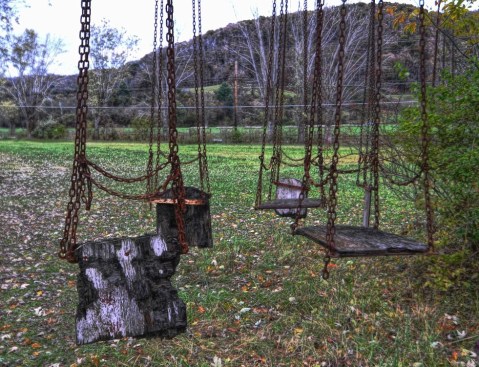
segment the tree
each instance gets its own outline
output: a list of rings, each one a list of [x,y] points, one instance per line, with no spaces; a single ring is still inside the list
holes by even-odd
[[[90,54],[92,66],[91,74],[91,100],[94,104],[93,112],[94,120],[94,138],[98,138],[101,124],[106,120],[107,116],[105,108],[115,103],[116,95],[118,89],[129,75],[129,69],[125,66],[129,57],[136,49],[138,42],[138,38],[127,36],[126,31],[122,29],[117,29],[111,26],[108,21],[104,19],[100,25],[92,25],[91,30],[91,49]]]
[[[27,29],[24,33],[18,36],[12,36],[11,43],[7,49],[6,64],[13,75],[4,80],[1,86],[2,92],[9,98],[15,102],[25,122],[28,136],[30,137],[38,122],[38,114],[42,106],[50,100],[52,90],[55,84],[61,77],[49,73],[49,69],[54,65],[56,57],[63,52],[63,44],[61,40],[51,38],[48,34],[42,42],[35,30]]]
[[[1,0],[0,3],[0,56],[4,59],[8,54],[8,45],[10,36],[12,31],[13,23],[18,23],[17,8],[19,1],[11,0]],[[0,66],[0,72],[5,72],[5,68],[6,64],[2,63]]]

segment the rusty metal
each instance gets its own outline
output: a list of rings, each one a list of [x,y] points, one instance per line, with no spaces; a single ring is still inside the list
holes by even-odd
[[[328,210],[327,233],[326,237],[327,243],[328,253],[332,252],[335,246],[334,240],[335,232],[335,223],[337,215],[336,210],[338,185],[337,181],[338,177],[338,172],[337,167],[339,159],[339,141],[341,121],[342,102],[343,94],[344,60],[345,52],[346,30],[346,16],[347,12],[346,5],[346,0],[342,0],[340,8],[339,40],[338,61],[336,95],[336,105],[334,118],[335,120],[334,129],[333,154],[331,159],[330,172],[330,182],[328,204]],[[329,254],[325,259],[324,267],[322,273],[323,278],[326,279],[330,276],[328,267],[330,262]]]
[[[419,13],[419,27],[420,39],[419,43],[420,47],[420,109],[422,125],[421,131],[422,137],[422,166],[424,190],[427,231],[427,240],[430,251],[434,251],[434,237],[435,231],[434,216],[430,191],[431,189],[431,180],[429,170],[429,156],[428,156],[430,140],[428,116],[427,111],[427,97],[426,74],[426,32],[425,17],[424,0],[420,0],[419,4],[420,8]]]
[[[157,76],[157,90],[158,88],[157,97],[157,141],[155,164],[156,169],[156,173],[154,179],[154,184],[155,190],[158,186],[159,182],[159,176],[160,156],[166,155],[161,149],[161,133],[163,125],[162,111],[163,101],[162,95],[163,93],[163,88],[162,79],[164,67],[163,56],[163,36],[164,14],[163,10],[165,1],[161,0],[159,7],[161,9],[160,13],[159,28],[159,45],[157,49],[157,55],[155,56],[158,60],[158,70],[153,71]]]
[[[157,52],[158,23],[158,0],[155,0],[154,19],[153,45],[152,58],[151,94],[150,116],[149,123],[149,140],[148,159],[146,172],[148,177],[147,181],[146,190],[147,193],[150,193],[154,190],[153,185],[155,185],[155,181],[153,177],[153,147],[154,125],[156,110],[155,110],[157,87],[157,75],[156,77],[157,60],[156,56]]]
[[[202,147],[202,163],[201,167],[202,173],[204,190],[207,194],[211,193],[207,153],[206,144],[206,129],[205,104],[204,81],[204,67],[205,63],[204,58],[204,51],[202,31],[202,15],[201,0],[198,0],[198,36],[199,58],[200,62],[199,67],[200,80],[201,116]]]
[[[71,262],[75,262],[75,252],[77,238],[76,233],[79,220],[79,210],[81,206],[82,199],[89,210],[92,198],[91,187],[91,183],[83,174],[89,170],[84,162],[86,153],[86,138],[88,87],[88,76],[90,44],[91,0],[82,0],[81,5],[81,29],[79,34],[80,38],[78,70],[77,84],[78,88],[77,95],[76,122],[75,147],[74,158],[66,217],[62,240],[60,242],[60,249],[58,254],[60,258],[65,259]],[[84,191],[86,186],[87,194]]]
[[[204,59],[202,35],[201,4],[201,0],[197,2],[198,8],[198,12],[196,12],[196,1],[192,0],[193,30],[193,49],[194,73],[196,116],[197,138],[197,144],[199,167],[200,184],[201,190],[209,194],[210,192],[209,174],[206,150],[205,112],[204,81]],[[197,24],[198,26],[198,36],[197,33]]]
[[[273,0],[273,6],[271,20],[268,61],[267,66],[267,73],[265,89],[265,101],[263,127],[261,150],[260,157],[259,155],[260,165],[258,175],[258,179],[255,203],[255,209],[261,205],[263,193],[262,194],[263,184],[263,171],[269,169],[265,164],[265,154],[267,134],[270,112],[269,103],[270,103],[272,84],[272,71],[274,51],[274,45],[276,22],[276,0]]]
[[[186,210],[185,201],[185,189],[181,169],[179,156],[178,135],[176,120],[176,87],[175,64],[174,29],[174,13],[173,0],[166,0],[166,12],[167,16],[166,20],[167,34],[166,32],[167,48],[167,68],[168,100],[168,115],[169,137],[169,160],[171,163],[171,169],[170,176],[172,179],[172,190],[177,201],[175,208],[175,216],[178,229],[178,241],[180,245],[182,254],[186,254],[189,250],[185,235],[185,231],[184,214]]]
[[[309,114],[307,134],[305,138],[304,174],[302,180],[302,184],[298,202],[298,207],[296,211],[295,221],[292,225],[293,234],[300,224],[301,214],[301,206],[310,189],[312,181],[310,171],[311,171],[313,143],[315,124],[315,119],[322,113],[321,109],[322,99],[321,89],[322,85],[322,79],[321,75],[322,71],[322,62],[321,64],[322,55],[321,51],[322,43],[323,11],[324,2],[322,0],[317,2],[317,9],[316,13],[317,17],[316,30],[316,50],[313,76],[312,97]],[[318,124],[318,129],[321,129],[321,125]],[[307,6],[305,2],[305,8]]]
[[[375,80],[376,84],[375,89],[374,121],[372,136],[372,160],[371,164],[372,168],[373,182],[372,188],[373,194],[375,219],[373,228],[378,229],[380,220],[379,195],[379,131],[381,120],[381,108],[380,104],[381,100],[382,65],[383,26],[383,6],[384,8],[383,0],[379,0],[378,5],[378,14],[377,19],[378,22],[376,56],[376,71]]]
[[[278,63],[276,78],[275,99],[275,111],[273,123],[273,149],[271,161],[272,169],[271,168],[270,182],[268,194],[268,199],[270,200],[272,196],[273,182],[279,180],[282,159],[281,150],[283,130],[282,127],[283,122],[284,104],[285,73],[287,38],[288,0],[281,0],[280,7],[279,32]]]

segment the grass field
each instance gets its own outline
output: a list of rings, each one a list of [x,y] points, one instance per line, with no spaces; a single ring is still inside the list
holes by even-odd
[[[479,366],[473,351],[479,336],[479,287],[465,290],[454,288],[446,293],[428,287],[427,265],[433,259],[418,257],[351,259],[335,260],[331,266],[331,278],[327,281],[320,279],[324,252],[316,245],[289,234],[289,220],[267,212],[257,212],[252,209],[256,187],[260,146],[229,146],[217,144],[208,148],[212,195],[212,221],[215,247],[206,250],[194,249],[182,258],[173,280],[187,306],[189,325],[187,332],[171,340],[153,339],[130,339],[102,342],[80,347],[75,345],[76,274],[77,266],[57,259],[58,241],[61,236],[68,194],[73,148],[72,144],[17,141],[0,141],[0,366],[372,366]],[[81,240],[128,235],[134,236],[155,230],[154,213],[144,204],[110,197],[95,190],[92,211],[82,213],[78,235]],[[133,175],[144,170],[147,146],[138,144],[91,143],[88,149],[89,158],[113,171]],[[422,220],[422,216],[387,190],[382,198],[383,228],[399,233],[417,234],[413,231]],[[337,222],[359,224],[361,220],[361,191],[354,187],[354,178],[341,180],[340,215]],[[196,146],[181,147],[183,160],[196,154]],[[187,184],[193,181],[195,167],[184,167]],[[310,221],[324,221],[324,212],[311,212]],[[292,154],[300,154],[302,148],[291,147]]]

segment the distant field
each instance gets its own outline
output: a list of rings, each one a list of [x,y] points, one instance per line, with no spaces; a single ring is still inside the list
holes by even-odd
[[[67,203],[73,147],[70,142],[0,141],[0,242],[2,251],[0,266],[0,366],[9,366],[312,366],[474,366],[472,348],[479,336],[479,290],[441,292],[427,287],[427,266],[431,259],[419,257],[344,259],[334,260],[330,267],[331,277],[327,282],[320,278],[324,253],[317,245],[290,235],[290,220],[276,216],[271,212],[253,211],[260,151],[259,145],[210,145],[208,158],[212,194],[211,209],[215,247],[206,250],[194,249],[182,258],[173,280],[187,306],[189,325],[187,332],[171,340],[151,339],[124,339],[77,347],[74,340],[74,320],[77,300],[76,285],[77,266],[60,260],[56,255]],[[115,236],[134,236],[155,230],[154,213],[145,204],[117,199],[95,189],[92,210],[80,215],[79,241]],[[88,156],[113,172],[132,176],[145,171],[147,145],[132,143],[92,143],[88,145]],[[422,214],[386,189],[381,198],[383,229],[421,237]],[[362,191],[356,187],[354,176],[340,178],[339,223],[361,224]],[[196,185],[196,164],[183,167],[186,184]],[[196,145],[181,146],[181,156],[184,162],[198,154]],[[326,215],[321,209],[309,212],[308,222],[324,223]],[[288,151],[292,157],[301,157],[304,147],[289,146]],[[291,177],[301,177],[301,169],[292,168],[284,173]]]

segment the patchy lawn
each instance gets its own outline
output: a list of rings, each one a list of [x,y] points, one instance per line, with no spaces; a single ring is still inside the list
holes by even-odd
[[[427,258],[415,257],[335,260],[331,266],[331,277],[327,282],[320,278],[324,254],[318,246],[289,234],[289,220],[267,212],[257,212],[252,209],[257,181],[259,147],[214,145],[209,150],[214,248],[205,250],[193,249],[190,254],[183,256],[173,280],[187,306],[189,325],[187,332],[171,340],[151,339],[128,339],[77,346],[74,339],[77,266],[60,260],[56,255],[62,231],[68,194],[73,147],[70,143],[22,142],[0,141],[0,366],[371,366],[479,366],[473,345],[479,340],[479,286],[442,292],[427,287]],[[155,230],[154,212],[146,205],[113,198],[95,190],[92,211],[82,213],[78,235],[81,240],[148,233]],[[147,147],[139,144],[106,144],[94,143],[89,145],[89,157],[116,172],[134,175],[145,169]],[[398,233],[412,231],[421,215],[387,191],[382,200],[384,228]],[[361,191],[354,187],[354,178],[341,181],[340,222],[359,224],[361,220]],[[195,157],[196,146],[181,147],[185,157]],[[195,167],[184,168],[187,183],[191,181]],[[324,212],[310,213],[311,220],[324,221]]]

